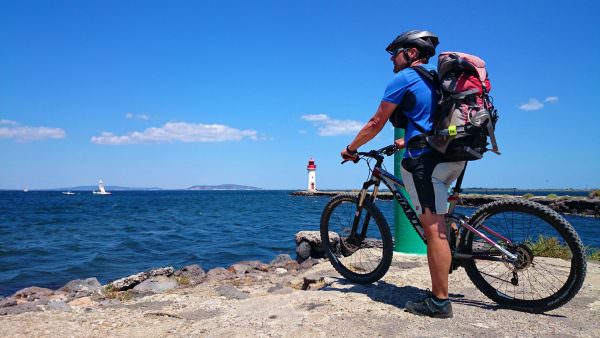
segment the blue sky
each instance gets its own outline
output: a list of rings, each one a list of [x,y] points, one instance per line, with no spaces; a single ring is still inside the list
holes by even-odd
[[[470,165],[465,182],[466,187],[600,188],[600,114],[598,109],[600,44],[600,5],[595,1],[506,1],[500,2],[462,1],[460,6],[448,6],[449,2],[424,2],[411,11],[405,1],[312,1],[0,1],[0,188],[35,189],[95,184],[100,177],[109,185],[140,187],[183,188],[197,184],[234,183],[272,189],[302,189],[306,187],[306,163],[311,156],[317,161],[317,185],[319,189],[357,188],[367,175],[366,166],[340,165],[339,152],[351,141],[359,127],[374,113],[387,83],[393,78],[392,65],[384,48],[398,33],[415,28],[431,30],[441,36],[438,51],[461,51],[481,56],[487,63],[493,87],[491,93],[500,112],[497,134],[502,156],[491,155]],[[387,145],[393,141],[393,128],[388,124],[382,133],[363,149]]]

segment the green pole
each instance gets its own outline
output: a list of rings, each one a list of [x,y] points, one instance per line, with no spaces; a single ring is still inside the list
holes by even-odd
[[[394,232],[395,244],[394,251],[405,253],[418,254],[426,254],[426,246],[418,235],[400,206],[398,202],[394,200],[394,224],[395,234]],[[401,178],[401,163],[404,153],[404,148],[403,150],[396,152],[394,156],[394,175]],[[395,128],[394,136],[394,140],[405,136],[405,130],[400,128]],[[407,192],[404,188],[400,188],[403,195],[411,202]]]

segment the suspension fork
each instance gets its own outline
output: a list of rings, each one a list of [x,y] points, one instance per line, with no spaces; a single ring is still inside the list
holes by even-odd
[[[368,188],[372,185],[374,185],[374,189],[372,194],[369,198],[371,203],[373,203],[378,193],[380,183],[380,179],[372,179],[364,183],[360,193],[357,208],[354,217],[351,232],[348,238],[349,241],[359,243],[367,236],[368,227],[371,216],[372,215],[368,214],[366,216],[359,235],[358,233],[358,238],[356,238],[361,216],[365,201],[367,197],[368,192]]]

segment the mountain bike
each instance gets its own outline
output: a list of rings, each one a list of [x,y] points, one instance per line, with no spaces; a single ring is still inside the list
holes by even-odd
[[[469,278],[482,293],[500,305],[523,311],[539,313],[558,308],[573,298],[581,288],[586,274],[586,261],[583,245],[572,225],[556,212],[545,206],[528,200],[515,198],[498,200],[481,206],[470,217],[455,212],[464,175],[463,169],[449,198],[449,211],[446,217],[448,242],[452,253],[451,273],[459,267],[464,268]],[[394,243],[388,223],[375,203],[382,181],[390,191],[421,239],[426,244],[424,230],[415,211],[403,191],[403,182],[383,168],[384,155],[390,156],[397,150],[394,144],[380,149],[359,153],[356,161],[365,160],[369,169],[369,175],[358,194],[344,193],[331,198],[323,210],[320,222],[320,232],[323,249],[335,269],[348,280],[362,284],[372,283],[383,277],[391,265]],[[371,168],[373,159],[376,164]]]

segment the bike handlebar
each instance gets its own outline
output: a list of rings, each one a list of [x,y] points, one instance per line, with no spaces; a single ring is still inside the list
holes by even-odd
[[[359,159],[362,157],[367,157],[374,158],[378,160],[383,160],[383,158],[382,154],[388,156],[390,156],[395,153],[398,149],[395,144],[393,144],[376,150],[372,150],[368,152],[359,152],[356,154],[357,156],[355,160],[352,160],[354,163],[358,163]],[[343,164],[347,162],[351,160],[343,160],[340,164]]]

